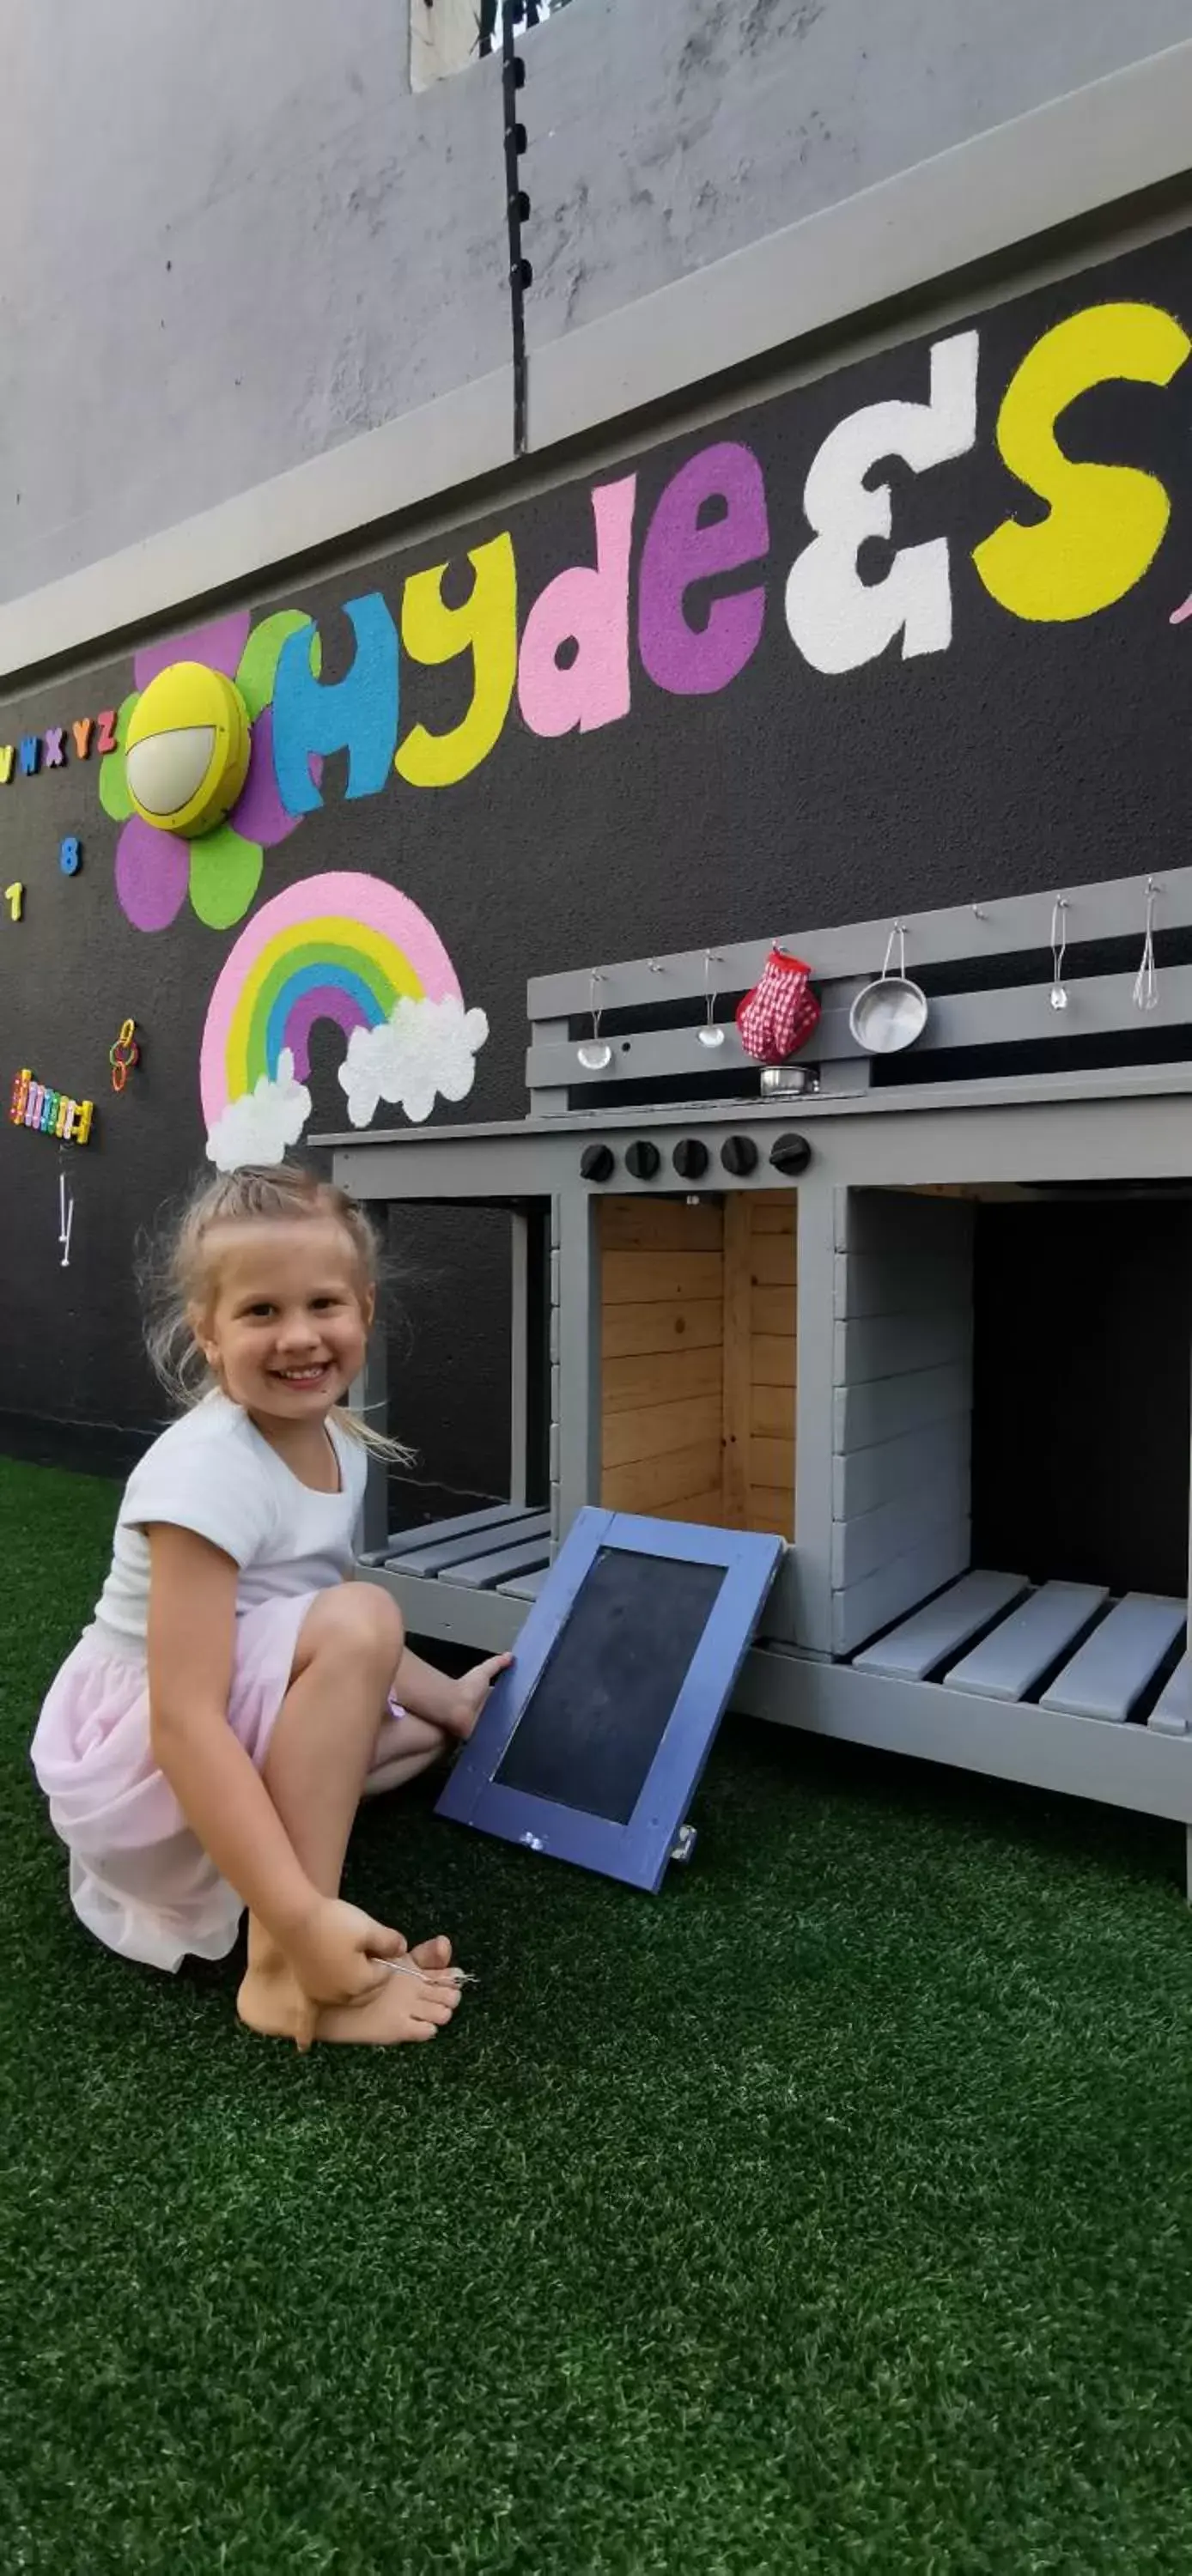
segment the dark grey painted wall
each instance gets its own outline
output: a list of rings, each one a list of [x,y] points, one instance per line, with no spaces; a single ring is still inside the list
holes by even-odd
[[[926,395],[929,343],[919,340],[640,459],[634,566],[657,499],[678,465],[717,436],[748,440],[764,472],[771,531],[767,562],[713,585],[718,592],[765,584],[764,632],[750,665],[718,695],[680,698],[654,686],[633,649],[631,713],[588,734],[538,739],[512,709],[497,747],[471,778],[443,791],[416,791],[394,776],[381,795],[344,802],[342,761],[328,763],[325,806],[267,858],[261,896],[326,868],[363,868],[400,885],[430,916],[493,1031],[460,1118],[521,1115],[525,979],[538,971],[1125,873],[1186,863],[1192,776],[1187,755],[1192,629],[1168,623],[1192,584],[1192,464],[1186,387],[1106,384],[1084,395],[1062,424],[1069,454],[1146,466],[1169,490],[1172,521],[1152,568],[1117,606],[1077,623],[1027,623],[995,605],[975,575],[970,549],[1010,511],[1042,516],[1001,464],[992,435],[1003,388],[1042,330],[1092,300],[1142,297],[1192,322],[1192,243],[1185,235],[982,316],[977,438],[973,452],[918,476],[893,465],[897,543],[950,539],[955,624],[951,648],[904,662],[896,642],[867,667],[830,678],[806,665],[782,615],[786,571],[807,540],[801,496],[808,467],[826,433],[863,404]],[[236,932],[212,933],[187,912],[152,938],[127,924],[112,895],[115,830],[98,808],[94,762],[0,787],[1,882],[26,881],[25,919],[0,918],[0,976],[7,1065],[99,1102],[96,1141],[66,1158],[77,1201],[71,1269],[58,1267],[56,1147],[0,1125],[0,1412],[143,1432],[157,1411],[141,1359],[129,1277],[135,1233],[201,1159],[196,1063],[209,994]],[[461,1255],[457,1227],[406,1229],[413,1339],[397,1409],[434,1482],[489,1491],[505,1473],[496,1362],[502,1319],[491,1246]],[[459,532],[458,550],[507,526],[513,532],[522,612],[562,567],[592,558],[591,486],[586,478]],[[347,664],[344,600],[378,588],[396,613],[406,572],[443,560],[439,543],[303,585],[294,598],[324,623],[328,677]],[[0,742],[118,701],[132,684],[127,657],[31,695],[0,719]],[[467,694],[466,673],[406,665],[402,726],[456,722]],[[312,1130],[345,1125],[335,1034],[318,1032]],[[119,1101],[105,1090],[107,1047],[130,1012],[144,1033],[144,1060]],[[57,845],[68,830],[84,840],[81,874],[59,874]],[[866,579],[882,578],[885,552],[875,543],[862,560]]]

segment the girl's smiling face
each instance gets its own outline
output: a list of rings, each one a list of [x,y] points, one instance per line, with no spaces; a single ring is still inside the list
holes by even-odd
[[[359,1257],[348,1235],[332,1216],[214,1225],[204,1247],[208,1265],[208,1296],[189,1318],[197,1341],[221,1389],[249,1414],[291,1422],[320,1418],[342,1398],[362,1367],[375,1299],[362,1280]]]

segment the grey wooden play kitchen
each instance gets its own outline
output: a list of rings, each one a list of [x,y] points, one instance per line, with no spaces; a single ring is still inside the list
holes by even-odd
[[[777,1533],[789,1544],[732,1703],[759,1717],[1174,1819],[1192,1832],[1192,1685],[1186,1596],[1079,1579],[1060,1523],[1048,1564],[971,1560],[975,1217],[984,1200],[1107,1202],[1192,1195],[1192,964],[1192,870],[1122,880],[798,935],[823,1008],[813,1039],[791,1064],[760,1068],[746,1056],[728,1003],[761,973],[766,940],[545,976],[529,984],[528,1116],[520,1122],[327,1137],[336,1178],[381,1215],[398,1202],[504,1207],[513,1219],[510,1495],[435,1526],[389,1532],[383,1477],[373,1477],[362,1545],[362,1569],[397,1595],[412,1633],[493,1650],[512,1644],[561,1541],[583,1505]],[[924,1004],[878,1012],[876,1046],[857,1002],[892,966]],[[385,1397],[380,1346],[356,1396],[374,1407]],[[1179,1543],[1186,1562],[1187,1482]]]

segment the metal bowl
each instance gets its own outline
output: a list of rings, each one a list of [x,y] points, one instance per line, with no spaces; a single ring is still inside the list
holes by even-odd
[[[911,1045],[922,1033],[928,1018],[928,1000],[920,987],[903,975],[883,975],[869,984],[856,996],[850,1012],[850,1029],[858,1044],[867,1052],[884,1054],[900,1051]]]

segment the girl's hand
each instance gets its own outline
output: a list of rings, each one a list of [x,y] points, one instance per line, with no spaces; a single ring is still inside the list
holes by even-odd
[[[504,1653],[485,1660],[459,1679],[455,1687],[455,1702],[450,1725],[450,1732],[465,1742],[472,1735],[496,1680],[513,1662],[512,1654]]]
[[[314,2006],[360,2004],[388,1982],[390,1971],[386,1963],[400,1957],[408,1949],[405,1937],[339,1898],[320,1898],[283,1942],[292,1969],[312,2007],[311,2022],[313,2034]]]

